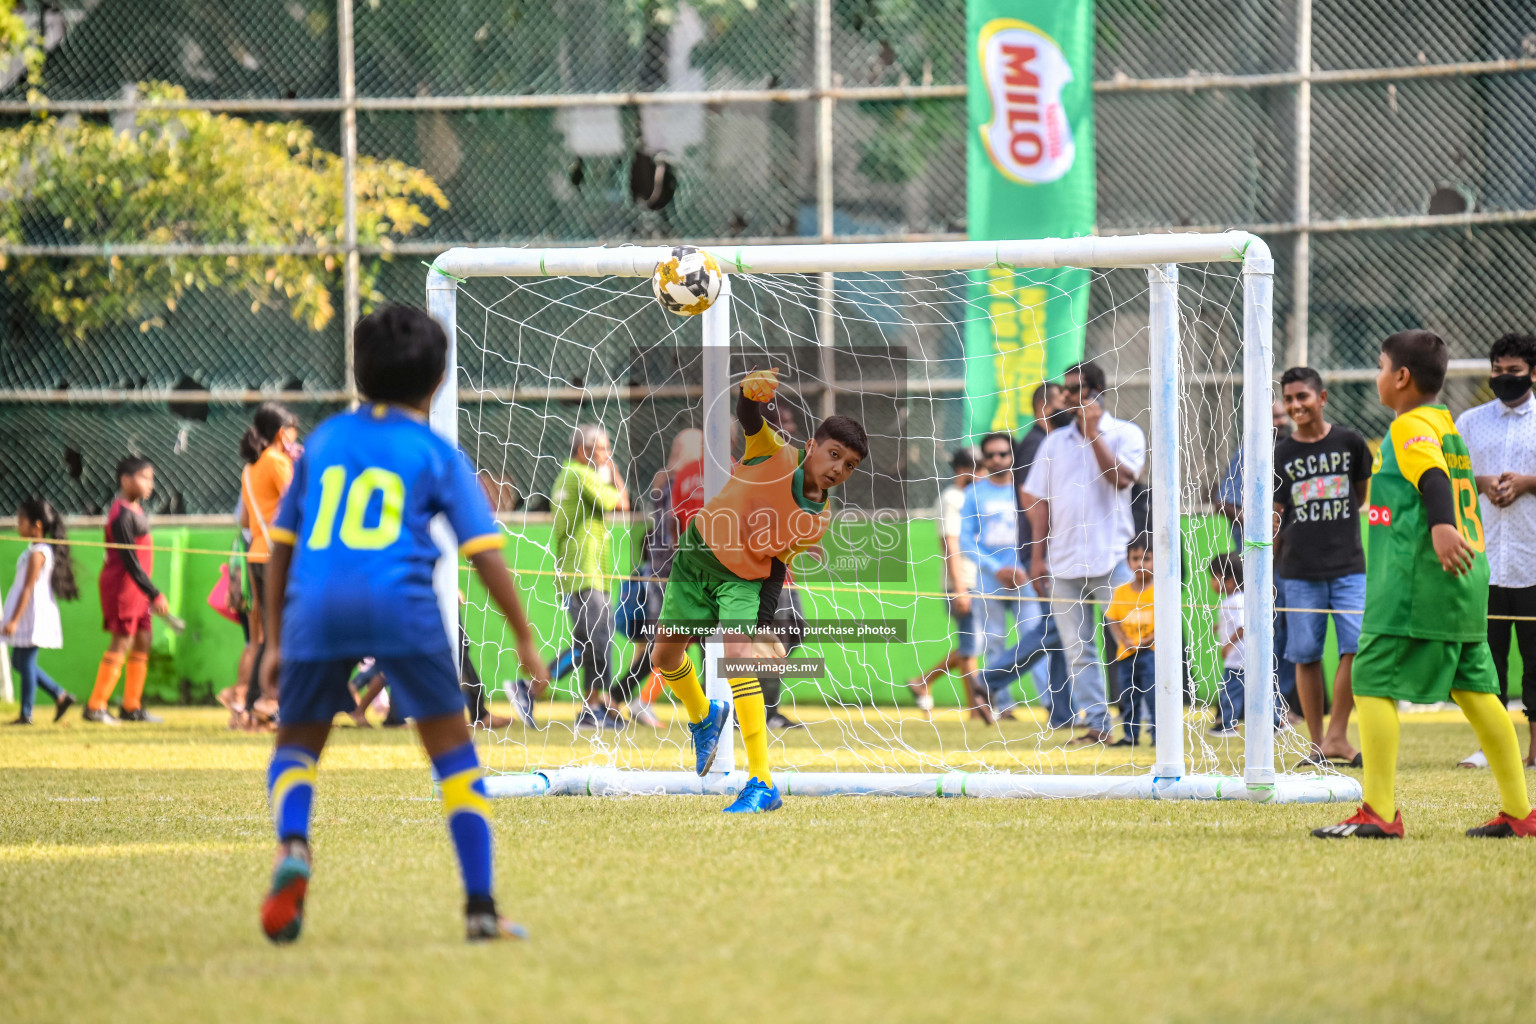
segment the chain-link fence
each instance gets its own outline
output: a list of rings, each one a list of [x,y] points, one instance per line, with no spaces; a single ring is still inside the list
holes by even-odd
[[[0,78],[0,185],[5,191],[0,284],[0,513],[41,488],[75,513],[97,509],[111,492],[110,466],[128,450],[153,456],[169,479],[166,510],[219,514],[235,503],[237,427],[260,396],[283,394],[311,420],[353,397],[344,339],[356,315],[384,297],[420,302],[424,260],[452,244],[553,244],[652,239],[962,238],[965,231],[965,0],[390,0],[26,0],[18,5],[44,58],[34,82],[18,60]],[[1265,236],[1277,253],[1277,349],[1333,373],[1340,397],[1363,427],[1381,426],[1360,382],[1383,332],[1421,324],[1442,332],[1469,372],[1497,334],[1527,327],[1536,301],[1536,144],[1524,128],[1536,111],[1536,3],[1531,0],[1099,0],[1095,79],[1100,231],[1243,227]],[[98,299],[118,278],[147,282],[136,302]],[[50,107],[50,135],[21,138],[41,125],[41,96]]]

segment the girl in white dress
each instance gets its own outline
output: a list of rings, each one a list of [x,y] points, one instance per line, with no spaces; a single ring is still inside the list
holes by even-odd
[[[0,642],[11,646],[12,665],[21,683],[20,715],[12,725],[30,725],[36,691],[40,685],[55,700],[57,722],[76,701],[37,665],[38,650],[62,648],[62,628],[57,600],[75,600],[78,596],[68,545],[51,543],[67,538],[61,515],[46,500],[34,499],[24,502],[17,511],[17,532],[31,542],[18,558],[14,582],[0,614]]]

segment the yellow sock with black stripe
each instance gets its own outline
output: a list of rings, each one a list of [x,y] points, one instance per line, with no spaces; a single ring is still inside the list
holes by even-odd
[[[709,704],[691,660],[685,652],[678,667],[669,671],[663,669],[661,673],[667,685],[682,704],[691,723],[698,723],[707,716]]]
[[[1360,731],[1364,800],[1376,813],[1389,822],[1394,819],[1396,812],[1394,790],[1400,731],[1396,701],[1388,698],[1355,695],[1355,705]]]
[[[755,677],[730,679],[736,715],[747,754],[748,775],[772,786],[768,762],[766,716],[765,701],[759,680]]]
[[[1516,733],[1508,712],[1493,693],[1452,690],[1451,695],[1473,728],[1500,790],[1501,810],[1515,818],[1524,818],[1532,812]]]
[[[460,866],[468,907],[472,909],[492,905],[492,845],[488,804],[481,767],[472,741],[431,759],[437,777],[449,831]]]

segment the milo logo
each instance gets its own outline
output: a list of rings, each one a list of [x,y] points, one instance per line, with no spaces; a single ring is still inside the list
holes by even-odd
[[[1370,505],[1368,508],[1368,525],[1377,525],[1390,526],[1392,519],[1390,507]]]
[[[1072,130],[1062,102],[1062,90],[1074,79],[1071,68],[1056,41],[1034,26],[1013,18],[996,18],[983,25],[978,37],[979,68],[991,103],[991,120],[980,128],[982,140],[995,168],[1008,179],[1024,184],[1045,184],[1059,179],[1071,169],[1076,154]]]

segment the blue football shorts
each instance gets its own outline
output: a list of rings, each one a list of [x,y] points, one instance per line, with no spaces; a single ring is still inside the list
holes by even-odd
[[[452,652],[446,649],[437,653],[378,657],[375,663],[390,691],[391,702],[401,716],[420,720],[451,714],[464,715],[465,705]],[[314,661],[284,661],[281,666],[279,684],[279,722],[286,725],[322,722],[329,723],[338,712],[351,712],[356,705],[347,685],[359,657]]]

